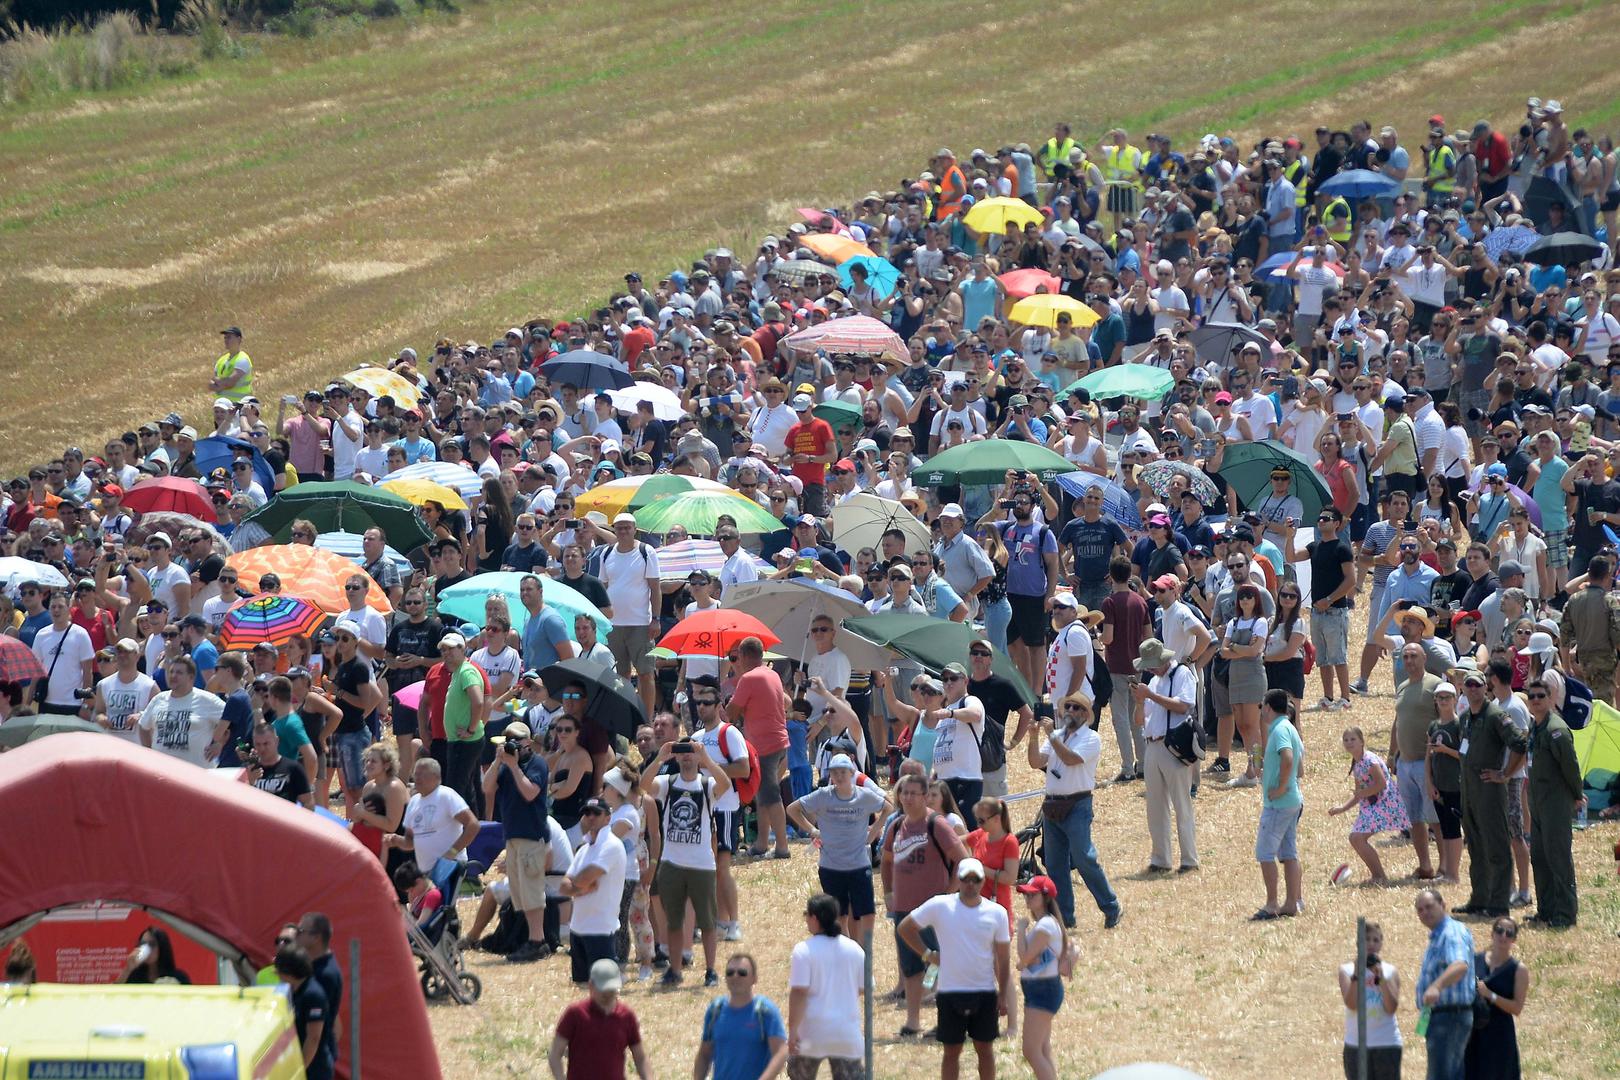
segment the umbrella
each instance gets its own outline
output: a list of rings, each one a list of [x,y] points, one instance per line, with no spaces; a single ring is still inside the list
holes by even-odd
[[[1510,483],[1506,486],[1511,492],[1515,493],[1526,510],[1533,524],[1540,529],[1542,520],[1541,508],[1531,495],[1518,486]],[[1487,486],[1483,480],[1469,489],[1477,493]],[[1504,513],[1502,520],[1507,521],[1507,514]]]
[[[927,487],[948,484],[972,485],[1001,483],[1008,468],[1035,472],[1043,483],[1052,481],[1057,475],[1075,471],[1077,466],[1052,450],[1031,442],[1008,440],[989,440],[958,445],[935,455],[925,465],[919,482]]]
[[[279,646],[295,637],[312,635],[328,620],[328,613],[312,602],[290,595],[266,593],[243,600],[227,611],[222,622],[218,645],[222,650],[248,649],[262,641]]]
[[[858,256],[862,256],[876,258],[875,253],[864,244],[849,238],[830,234],[812,234],[800,238],[801,247],[806,248],[815,254],[836,264]]]
[[[1218,473],[1234,490],[1245,506],[1252,507],[1265,499],[1270,492],[1270,473],[1277,468],[1286,469],[1291,475],[1290,493],[1301,501],[1302,509],[1301,524],[1314,521],[1317,514],[1324,506],[1332,505],[1331,493],[1320,475],[1304,457],[1279,440],[1266,440],[1227,444]]]
[[[1290,251],[1285,251],[1269,257],[1256,268],[1255,275],[1260,281],[1271,282],[1283,280],[1282,271],[1293,261],[1294,253]],[[1323,266],[1342,280],[1345,272],[1342,266],[1328,258],[1324,262]],[[1310,263],[1313,248],[1307,247],[1301,251],[1302,257],[1300,263],[1302,267]]]
[[[1317,190],[1318,195],[1342,196],[1351,201],[1367,198],[1389,198],[1401,193],[1401,182],[1378,172],[1362,169],[1354,169],[1341,172],[1325,181]]]
[[[596,398],[604,393],[618,412],[633,413],[641,401],[648,401],[653,407],[653,414],[657,419],[674,423],[689,415],[678,394],[657,383],[638,381],[632,386],[620,389],[609,389],[590,396],[585,400],[585,405],[593,405]]]
[[[528,575],[512,571],[498,571],[475,575],[447,588],[439,595],[437,611],[481,627],[485,624],[485,602],[492,594],[505,597],[513,629],[521,634],[530,615],[520,599],[521,580]],[[579,614],[589,615],[597,625],[599,636],[604,639],[612,629],[612,622],[579,592],[562,581],[542,578],[543,604],[562,616],[570,640],[575,640],[574,621]]]
[[[286,594],[307,600],[327,614],[339,615],[349,609],[343,586],[359,570],[353,562],[336,553],[306,544],[283,544],[259,547],[231,554],[226,564],[236,570],[246,584],[256,585],[262,574],[273,573],[279,576]],[[381,588],[368,577],[366,605],[385,615],[393,610]]]
[[[1075,327],[1085,327],[1093,325],[1099,321],[1099,316],[1087,305],[1066,295],[1051,293],[1031,295],[1017,302],[1007,314],[1007,320],[1011,323],[1049,328],[1055,328],[1058,314],[1067,314]]]
[[[1541,239],[1540,234],[1530,227],[1522,225],[1512,225],[1491,230],[1484,238],[1483,243],[1486,252],[1493,260],[1499,259],[1505,254],[1516,254],[1521,255]]]
[[[722,483],[704,478],[671,474],[653,474],[645,476],[626,477],[593,487],[576,497],[576,515],[581,517],[588,512],[595,511],[603,514],[610,520],[622,512],[634,512],[649,504],[671,496],[699,491],[736,492]]]
[[[721,657],[727,655],[732,647],[748,637],[757,638],[767,648],[781,643],[781,639],[756,617],[736,609],[714,608],[697,612],[677,622],[658,642],[659,646],[669,649],[677,655]]]
[[[128,510],[139,513],[158,512],[175,512],[187,514],[209,522],[218,520],[205,489],[197,481],[177,476],[167,476],[140,481],[125,493],[121,504]]]
[[[1048,294],[1058,294],[1062,287],[1062,281],[1058,277],[1038,268],[1025,268],[1001,274],[998,279],[1002,284],[1008,296],[1017,301],[1037,293],[1042,286]]]
[[[339,380],[366,391],[373,397],[391,396],[400,408],[407,409],[416,408],[423,393],[418,385],[405,377],[387,369],[369,366],[363,366],[338,377]]]
[[[802,285],[817,281],[822,274],[835,272],[833,267],[812,259],[799,258],[778,261],[771,269],[770,274],[789,284]]]
[[[410,684],[393,693],[393,699],[407,708],[419,709],[421,698],[425,690],[425,680]]]
[[[837,268],[840,279],[846,288],[854,288],[854,278],[850,268],[860,266],[866,271],[868,283],[872,286],[878,298],[886,298],[894,289],[899,279],[899,270],[889,261],[876,256],[862,256],[858,255],[841,262]]]
[[[830,221],[836,223],[836,216],[828,214],[825,210],[810,207],[799,207],[794,210],[809,224],[819,227],[825,222]]]
[[[1123,487],[1105,478],[1089,472],[1078,471],[1058,476],[1055,482],[1060,489],[1076,499],[1081,499],[1093,487],[1100,487],[1103,492],[1103,513],[1126,529],[1140,529],[1142,524],[1137,503]]]
[[[819,616],[829,616],[840,626],[834,642],[856,670],[870,670],[888,665],[893,658],[884,648],[849,633],[843,626],[845,619],[867,616],[867,609],[859,600],[833,585],[807,578],[777,580],[763,580],[735,585],[722,607],[748,613],[760,620],[786,641],[803,643],[801,649],[807,649],[810,624]]]
[[[1571,208],[1579,206],[1580,200],[1570,186],[1546,175],[1534,176],[1520,198],[1523,215],[1538,229],[1547,224],[1550,218],[1550,207],[1556,203],[1564,208],[1564,228],[1573,231],[1581,231],[1582,227],[1579,215],[1573,212]]]
[[[363,547],[363,535],[340,531],[319,534],[314,542],[316,547],[336,553],[357,564],[362,564],[366,559]],[[408,578],[414,569],[408,558],[392,547],[384,544],[383,558],[394,564],[404,578]]]
[[[701,570],[716,575],[728,560],[718,542],[711,539],[687,539],[657,549],[661,580],[683,580],[695,571]],[[750,556],[756,568],[764,575],[773,572],[774,568],[760,558]]]
[[[433,539],[414,505],[398,495],[352,481],[301,483],[280,493],[244,520],[262,527],[273,539],[287,540],[294,519],[304,518],[313,522],[319,532],[345,531],[362,533],[374,525],[383,531],[386,542],[401,551],[409,551]]]
[[[1131,397],[1157,400],[1174,387],[1174,377],[1169,370],[1145,364],[1120,364],[1095,370],[1065,389],[1065,395],[1077,387],[1087,389],[1093,398]]]
[[[647,721],[642,703],[632,685],[613,670],[593,661],[576,658],[549,665],[539,673],[548,693],[555,697],[572,681],[586,686],[586,715],[609,731],[633,740],[637,729]]]
[[[1028,224],[1039,224],[1045,220],[1041,212],[1020,199],[997,196],[978,202],[969,209],[963,218],[963,225],[982,235],[1003,235],[1010,222],[1021,228]]]
[[[397,479],[390,478],[379,485],[379,489],[397,495],[416,506],[424,506],[429,502],[435,502],[448,511],[463,511],[469,509],[468,502],[454,489],[430,480],[417,478]]]
[[[0,557],[0,579],[6,592],[14,594],[16,586],[26,581],[33,581],[46,588],[67,588],[70,584],[67,578],[53,566],[17,556]]]
[[[1541,266],[1570,266],[1601,258],[1606,247],[1600,242],[1577,232],[1560,232],[1540,238],[1522,253],[1525,260]]]
[[[825,420],[834,428],[853,429],[861,425],[863,418],[861,408],[842,400],[835,399],[815,405],[812,411],[816,417]]]
[[[436,461],[423,461],[397,470],[376,479],[378,485],[410,480],[424,480],[455,490],[464,500],[481,496],[483,477],[472,469],[460,464]]]
[[[194,464],[199,473],[204,476],[211,474],[215,468],[229,468],[240,451],[251,455],[253,477],[267,496],[275,493],[275,475],[265,458],[252,443],[245,440],[221,436],[211,436],[198,440],[194,445]]]
[[[540,365],[536,373],[546,376],[553,387],[570,384],[583,390],[618,389],[633,385],[634,380],[626,367],[612,356],[591,350],[581,349],[564,353]]]
[[[18,638],[0,635],[0,682],[17,683],[46,677],[47,671],[29,647],[21,642]]]
[[[690,534],[712,536],[719,527],[719,515],[730,515],[741,533],[773,532],[782,529],[784,524],[752,499],[728,488],[723,490],[697,490],[662,498],[630,511],[636,518],[638,529],[645,532],[663,534],[676,524],[685,526]]]
[[[922,615],[890,612],[847,619],[843,625],[857,636],[906,656],[931,672],[939,673],[944,666],[954,662],[967,666],[969,644],[981,636],[968,625]],[[992,650],[992,670],[1010,681],[1026,703],[1036,705],[1039,701],[1007,653]]]
[[[1606,795],[1620,771],[1620,714],[1612,707],[1599,700],[1593,702],[1590,718],[1585,726],[1571,733],[1579,770],[1588,791],[1604,791]]]
[[[927,552],[932,542],[928,527],[920,521],[901,503],[865,491],[833,507],[830,515],[833,538],[842,549],[852,553],[866,547],[879,548],[882,534],[892,528],[899,528],[906,536],[906,552],[911,553]]]
[[[1207,507],[1216,503],[1220,497],[1220,493],[1211,479],[1201,470],[1184,461],[1160,459],[1143,465],[1137,472],[1138,482],[1146,484],[1161,501],[1169,498],[1171,480],[1176,474],[1184,477],[1190,482],[1190,488],[1199,502]]]
[[[1239,323],[1209,322],[1192,331],[1189,337],[1199,355],[1207,362],[1226,365],[1235,350],[1243,344],[1252,342],[1260,347],[1264,356],[1269,348],[1269,342],[1259,331]]]
[[[904,342],[889,325],[869,316],[855,315],[836,319],[798,331],[782,339],[781,345],[794,349],[813,351],[823,349],[830,353],[840,353],[875,356],[887,351],[902,357],[909,353]]]
[[[105,734],[104,729],[92,722],[73,716],[46,714],[12,717],[0,726],[0,749],[10,750],[29,742],[55,734],[78,732]]]

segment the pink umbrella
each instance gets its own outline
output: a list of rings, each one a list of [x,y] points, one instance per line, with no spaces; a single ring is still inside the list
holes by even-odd
[[[795,210],[809,224],[820,227],[829,216],[823,210],[810,207],[800,207]]]
[[[1058,277],[1037,268],[1026,268],[1003,273],[998,279],[1006,290],[1008,296],[1016,300],[1033,295],[1043,286],[1047,293],[1056,294],[1061,291],[1062,282]]]
[[[781,343],[789,348],[811,351],[823,349],[829,352],[863,355],[877,355],[887,352],[904,359],[908,352],[905,343],[887,324],[869,316],[855,315],[831,320],[796,332],[783,339]]]
[[[408,708],[419,709],[421,700],[425,687],[425,681],[421,681],[406,686],[393,695],[395,701]]]

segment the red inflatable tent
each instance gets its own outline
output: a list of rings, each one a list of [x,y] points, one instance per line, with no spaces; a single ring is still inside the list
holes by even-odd
[[[170,914],[223,939],[260,967],[271,962],[276,929],[309,911],[325,911],[334,926],[333,950],[348,981],[350,941],[358,938],[361,958],[361,1070],[364,1076],[439,1078],[441,1074],[424,1001],[392,888],[379,862],[344,830],[280,799],[118,739],[87,733],[49,736],[0,755],[0,818],[5,837],[0,846],[0,929],[57,906],[100,900],[129,902]],[[346,984],[340,1066],[348,1068],[349,988]]]

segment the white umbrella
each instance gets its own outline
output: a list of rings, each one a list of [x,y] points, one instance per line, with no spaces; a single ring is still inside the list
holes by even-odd
[[[898,528],[906,535],[906,553],[927,552],[931,546],[930,530],[899,502],[883,498],[869,492],[861,492],[834,507],[831,513],[832,533],[838,546],[852,555],[864,547],[879,548],[882,534],[892,528]]]
[[[771,628],[784,643],[777,648],[790,655],[793,642],[803,642],[802,650],[808,650],[810,624],[817,616],[829,616],[838,626],[836,644],[857,671],[888,667],[893,658],[889,651],[849,632],[842,627],[843,619],[871,614],[857,598],[831,584],[801,579],[763,580],[733,586],[722,606],[752,615]]]
[[[482,496],[483,477],[475,471],[464,466],[448,462],[424,461],[375,478],[374,483],[379,484],[398,480],[419,479],[430,481],[453,489],[465,499]]]
[[[67,588],[70,583],[66,577],[53,566],[29,560],[21,557],[0,557],[0,581],[7,593],[14,593],[15,587],[23,581],[33,581],[47,588]]]
[[[334,552],[359,564],[366,562],[362,535],[344,531],[335,531],[318,534],[314,546]],[[394,548],[385,544],[383,554],[385,559],[393,564],[405,578],[409,578],[413,570],[413,566],[408,559]]]
[[[601,391],[597,393],[607,396],[618,411],[626,413],[635,412],[640,401],[649,401],[652,405],[655,418],[668,422],[678,421],[688,414],[678,394],[660,384],[640,381],[629,387]],[[594,404],[596,393],[586,398],[586,404]]]

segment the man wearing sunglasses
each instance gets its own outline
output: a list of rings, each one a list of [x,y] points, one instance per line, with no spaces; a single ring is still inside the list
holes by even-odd
[[[1105,929],[1116,927],[1122,916],[1122,907],[1108,881],[1091,836],[1096,767],[1100,757],[1101,741],[1092,724],[1091,700],[1077,692],[1061,699],[1059,707],[1059,726],[1044,718],[1028,743],[1028,764],[1044,771],[1045,862],[1057,889],[1057,901],[1065,924],[1072,927],[1075,921],[1072,873],[1077,870],[1105,919]]]
[[[1329,503],[1321,509],[1316,522],[1316,539],[1299,548],[1293,518],[1286,523],[1285,544],[1288,562],[1310,559],[1312,602],[1311,632],[1324,693],[1318,708],[1349,708],[1350,691],[1348,668],[1348,632],[1350,611],[1357,586],[1355,556],[1348,539],[1341,535],[1344,523],[1343,513]],[[1334,698],[1335,679],[1341,696]]]

